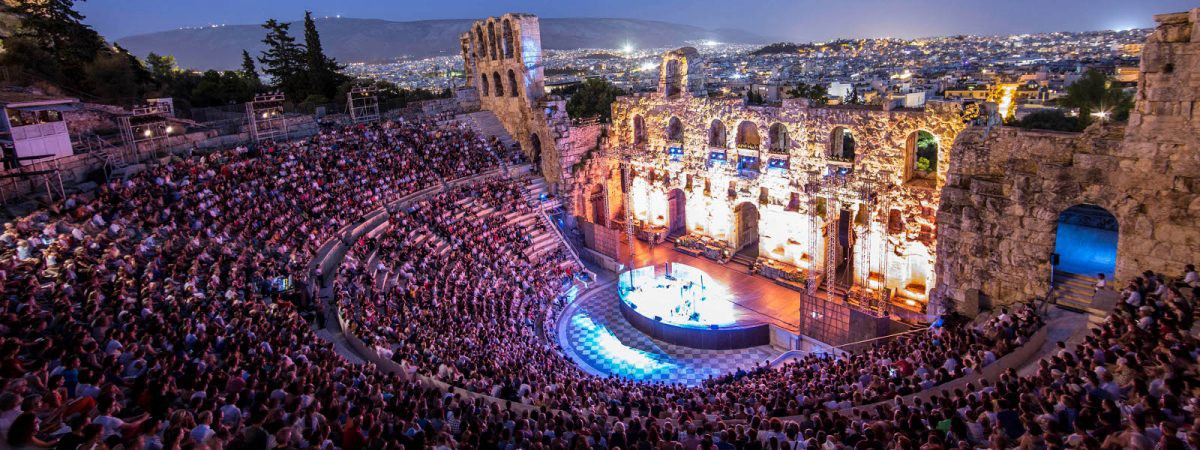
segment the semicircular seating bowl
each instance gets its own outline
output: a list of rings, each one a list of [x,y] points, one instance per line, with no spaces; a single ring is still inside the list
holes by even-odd
[[[246,414],[232,425],[236,430],[284,410],[344,426],[368,423],[405,423],[418,416],[444,418],[450,409],[475,421],[497,420],[480,396],[460,396],[437,411],[412,406],[440,398],[448,383],[476,393],[530,403],[520,414],[536,414],[535,406],[562,412],[605,411],[616,418],[651,409],[678,417],[694,414],[735,419],[865,403],[891,395],[876,366],[883,360],[918,354],[931,372],[913,379],[939,384],[1020,341],[976,332],[930,334],[882,346],[860,356],[838,360],[813,356],[779,369],[763,369],[698,388],[654,385],[588,376],[561,354],[542,327],[559,306],[554,302],[573,267],[561,248],[543,243],[544,224],[529,208],[523,179],[504,180],[485,170],[495,159],[490,149],[459,129],[440,127],[431,119],[327,131],[310,139],[269,145],[255,158],[233,151],[156,166],[128,181],[105,184],[91,197],[82,196],[10,223],[0,241],[6,252],[3,280],[10,299],[1,331],[7,381],[20,372],[65,374],[61,399],[86,398],[106,410],[111,403],[184,424],[183,414],[235,410]],[[343,278],[336,293],[347,330],[364,338],[375,353],[390,352],[415,378],[348,362],[330,344],[316,336],[301,314],[317,308],[295,288],[311,278],[314,266]],[[344,433],[336,427],[299,425],[314,442]],[[350,235],[355,242],[345,263],[331,251]],[[853,376],[865,370],[873,377],[869,387],[854,387]],[[1029,323],[1014,336],[1027,336]],[[58,392],[38,385],[37,393]],[[948,355],[959,360],[948,370]]]

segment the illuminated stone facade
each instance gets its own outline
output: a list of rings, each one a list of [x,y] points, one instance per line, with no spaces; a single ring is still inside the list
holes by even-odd
[[[1135,108],[1127,125],[1095,125],[1082,133],[1060,133],[997,127],[990,130],[974,128],[961,135],[951,154],[950,171],[938,214],[939,236],[937,267],[939,292],[957,299],[988,298],[997,305],[1044,296],[1050,288],[1059,218],[1067,209],[1080,204],[1099,206],[1115,217],[1118,227],[1114,285],[1118,288],[1147,269],[1178,276],[1200,253],[1200,151],[1200,120],[1194,112],[1200,98],[1200,8],[1189,12],[1156,16],[1159,25],[1143,48]]]
[[[935,218],[953,141],[966,126],[959,104],[931,102],[922,110],[885,109],[879,106],[815,107],[798,98],[772,106],[750,106],[741,98],[708,97],[696,51],[687,48],[665,53],[659,92],[620,98],[615,102],[606,152],[587,163],[577,176],[590,182],[576,184],[571,201],[576,216],[603,225],[622,217],[624,212],[619,154],[626,149],[632,155],[631,198],[634,219],[644,228],[709,237],[728,244],[730,248],[810,271],[813,280],[841,264],[842,284],[877,288],[884,285],[919,311],[933,286],[937,227]],[[918,135],[926,136],[920,147],[933,152],[918,166]]]
[[[510,13],[474,22],[468,32],[461,34],[460,41],[466,79],[478,94],[481,108],[495,113],[510,135],[521,145],[522,149],[541,170],[552,187],[560,181],[563,167],[557,144],[569,135],[569,124],[562,101],[545,95],[540,26],[537,16],[528,14]]]

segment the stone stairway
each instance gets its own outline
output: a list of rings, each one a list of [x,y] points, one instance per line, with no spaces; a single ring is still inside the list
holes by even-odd
[[[754,264],[756,260],[756,258],[746,255],[742,253],[735,253],[731,259],[731,261],[747,266],[750,266]]]
[[[457,120],[467,125],[485,139],[496,136],[503,145],[505,149],[511,149],[515,141],[492,111],[478,111],[457,116]]]
[[[1111,309],[1111,305],[1105,305],[1097,301],[1097,295],[1094,285],[1099,280],[1093,277],[1055,270],[1054,275],[1054,296],[1055,304],[1060,308],[1088,315],[1089,323],[1097,324],[1102,322],[1109,313],[1108,309]]]

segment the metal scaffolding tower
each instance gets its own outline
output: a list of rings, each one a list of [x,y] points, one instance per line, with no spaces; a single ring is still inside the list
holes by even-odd
[[[152,142],[164,139],[177,132],[176,128],[169,119],[173,112],[169,106],[165,104],[156,103],[133,107],[130,115],[121,116],[119,121],[122,141],[126,148],[126,152],[130,155],[138,155],[139,147],[142,142]]]
[[[359,85],[353,87],[350,92],[347,92],[347,107],[352,123],[361,123],[375,121],[379,120],[380,116],[379,103],[377,94],[378,90],[374,85]]]
[[[279,92],[256,95],[252,101],[246,103],[247,119],[250,126],[251,137],[256,143],[281,138],[287,139],[288,129],[284,114],[283,106],[285,99],[284,94]]]

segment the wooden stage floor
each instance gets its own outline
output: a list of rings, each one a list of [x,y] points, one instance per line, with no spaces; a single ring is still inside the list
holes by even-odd
[[[749,274],[746,266],[731,261],[723,265],[702,257],[695,257],[675,251],[671,243],[661,243],[651,249],[647,243],[637,239],[636,247],[635,267],[663,264],[668,262],[685,264],[703,270],[713,279],[727,286],[733,296],[733,302],[738,310],[736,324],[740,326],[755,325],[764,323],[773,324],[792,332],[798,332],[801,293],[776,284],[768,279]],[[628,243],[621,243],[621,263],[627,262]]]

